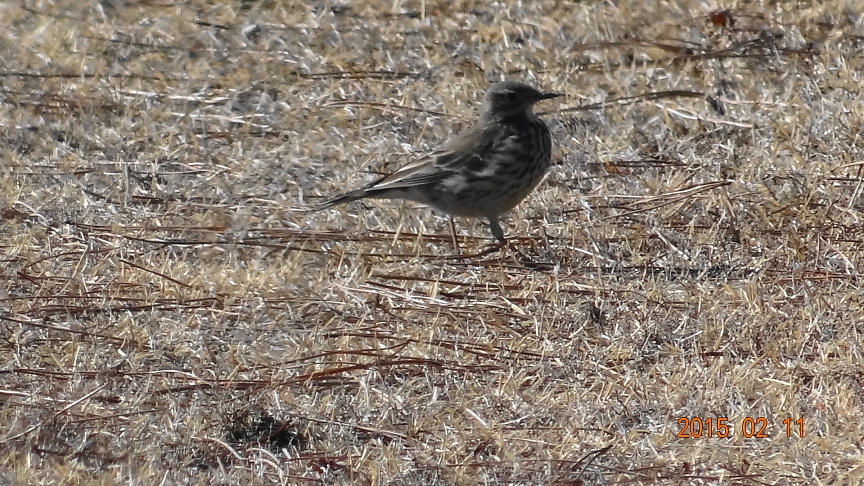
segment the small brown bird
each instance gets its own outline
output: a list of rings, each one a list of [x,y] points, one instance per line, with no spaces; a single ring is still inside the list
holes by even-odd
[[[414,161],[365,187],[333,198],[314,208],[318,210],[365,198],[406,199],[428,205],[451,216],[451,229],[453,216],[483,217],[488,219],[492,235],[501,243],[505,242],[504,233],[499,222],[499,216],[513,208],[537,186],[550,167],[551,137],[547,126],[532,110],[535,103],[561,95],[557,93],[543,92],[520,82],[505,81],[493,85],[484,96],[480,118],[477,124],[427,155]]]

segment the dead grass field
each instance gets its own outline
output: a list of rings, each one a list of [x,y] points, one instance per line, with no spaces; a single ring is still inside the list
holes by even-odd
[[[365,485],[582,484],[862,484],[864,480],[864,252],[864,19],[859,1],[791,2],[601,2],[331,2],[115,0],[81,2],[27,0],[0,4],[0,130],[0,333],[0,484],[356,484]],[[492,240],[484,221],[456,220],[467,256],[455,256],[446,218],[416,204],[370,200],[311,215],[294,209],[370,181],[469,126],[488,84],[506,77],[567,94],[540,107],[554,135],[554,167],[539,189],[502,222],[513,246],[503,253],[486,251]],[[712,420],[712,436],[679,438],[680,418]],[[727,437],[717,437],[721,417],[731,427]]]

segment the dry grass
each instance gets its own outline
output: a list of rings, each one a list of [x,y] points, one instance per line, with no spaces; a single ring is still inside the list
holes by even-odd
[[[726,14],[695,0],[676,2],[524,2],[519,6],[477,2],[300,2],[34,1],[2,3],[0,207],[2,220],[0,484],[687,484],[860,484],[864,479],[863,251],[864,21],[859,1],[731,3]],[[446,219],[418,205],[375,201],[308,215],[291,209],[371,180],[371,172],[391,170],[468,125],[490,81],[518,79],[568,95],[543,107],[556,140],[555,165],[545,183],[503,222],[514,247],[503,254],[483,251],[492,240],[483,221],[457,220],[469,257],[455,259]],[[729,437],[678,438],[681,418],[729,419]],[[764,416],[770,438],[746,437],[741,424]],[[806,434],[786,436],[785,418],[804,420]]]

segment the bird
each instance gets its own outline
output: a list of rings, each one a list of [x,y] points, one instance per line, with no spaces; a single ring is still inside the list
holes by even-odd
[[[512,209],[534,190],[546,174],[551,164],[551,137],[548,127],[532,110],[536,103],[561,96],[560,93],[542,91],[521,82],[503,81],[491,86],[484,95],[479,118],[473,126],[427,154],[362,188],[336,196],[314,207],[315,211],[363,199],[405,199],[424,204],[449,215],[454,244],[460,252],[455,233],[454,217],[487,218],[492,236],[503,246],[506,242],[499,217]]]

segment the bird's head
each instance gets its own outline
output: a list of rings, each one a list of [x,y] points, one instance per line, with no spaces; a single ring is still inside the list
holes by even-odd
[[[560,93],[542,92],[526,84],[510,81],[495,83],[486,93],[484,97],[482,112],[482,118],[487,121],[498,120],[514,116],[531,114],[532,106],[539,101],[561,96]]]

